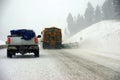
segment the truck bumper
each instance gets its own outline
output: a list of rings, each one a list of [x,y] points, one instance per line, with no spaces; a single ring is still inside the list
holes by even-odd
[[[18,46],[14,45],[8,45],[7,50],[12,52],[13,54],[18,53],[24,54],[27,53],[35,52],[35,50],[39,50],[39,46],[37,45],[22,45]]]

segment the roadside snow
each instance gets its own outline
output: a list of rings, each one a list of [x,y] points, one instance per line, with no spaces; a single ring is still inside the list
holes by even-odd
[[[119,67],[120,69],[120,54],[118,55],[112,53],[106,54],[107,53],[98,52],[90,50],[82,49],[74,49],[68,50],[70,49],[65,49],[62,51],[68,52],[70,54],[78,56],[90,61],[92,61],[101,65],[103,65],[116,71],[120,72]]]
[[[0,40],[0,45],[4,45],[5,43],[5,42]]]
[[[120,67],[119,63],[120,65],[120,22],[118,21],[104,21],[97,23],[79,32],[75,35],[63,43],[72,43],[77,42],[79,44],[79,48],[75,50],[74,49],[70,52],[74,52],[75,53],[73,54],[81,57],[85,57],[83,58],[88,59],[102,65],[106,65],[105,66],[110,68],[116,71],[119,71],[120,73],[119,69]],[[68,52],[69,52],[69,50],[65,50]]]
[[[120,21],[111,20],[107,21],[102,21],[91,26],[79,32],[75,35],[63,43],[69,43],[78,42],[80,44],[80,48],[90,49],[95,50],[102,52],[119,53],[120,53]]]

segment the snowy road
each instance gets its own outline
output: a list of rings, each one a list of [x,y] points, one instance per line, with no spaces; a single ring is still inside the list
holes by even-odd
[[[4,50],[0,50],[0,80],[120,80],[120,55],[116,54],[113,55],[115,56],[109,56],[102,54],[104,53],[99,54],[95,52],[91,52],[83,49],[70,49],[52,50],[41,50],[40,53],[41,56],[39,58],[35,58],[31,55],[20,56],[20,55],[15,57],[15,58],[10,59],[6,57],[6,49],[2,49]]]

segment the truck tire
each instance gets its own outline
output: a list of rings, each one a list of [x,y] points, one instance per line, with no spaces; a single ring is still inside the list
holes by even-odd
[[[61,43],[59,42],[57,43],[56,44],[55,48],[58,49],[62,48],[61,47]]]
[[[50,48],[50,44],[46,42],[43,42],[43,49],[47,49]]]
[[[37,50],[35,50],[34,55],[35,57],[39,57],[39,49]]]
[[[43,42],[43,49],[46,49],[46,44],[47,43]]]
[[[12,55],[10,50],[7,50],[7,56],[8,58],[12,58]]]

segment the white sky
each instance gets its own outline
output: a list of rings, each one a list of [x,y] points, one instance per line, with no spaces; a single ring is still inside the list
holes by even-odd
[[[77,16],[80,12],[80,14],[84,14],[84,13],[86,6],[87,2],[90,1],[94,7],[98,4],[101,5],[106,0],[7,0],[7,2],[3,5],[2,14],[3,15],[0,15],[1,18],[0,19],[1,23],[0,21],[1,30],[2,28],[3,32],[5,28],[9,30],[11,29],[26,28],[34,29],[34,30],[38,32],[36,33],[40,32],[43,27],[47,27],[54,26],[61,28],[63,28],[67,26],[66,18],[67,18],[69,12],[71,12],[73,16]]]

